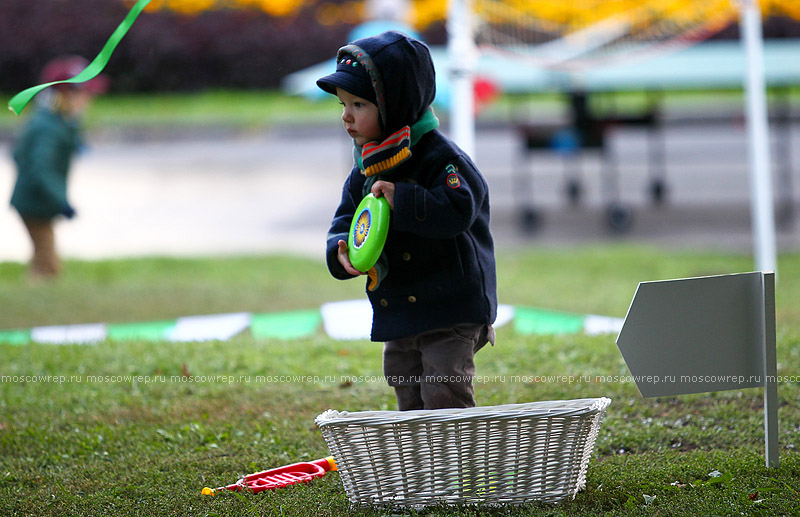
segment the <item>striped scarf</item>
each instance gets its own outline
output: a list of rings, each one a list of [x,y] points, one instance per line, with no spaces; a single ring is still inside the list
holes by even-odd
[[[365,176],[369,177],[393,169],[406,160],[411,156],[411,147],[416,144],[425,133],[437,128],[439,121],[430,108],[418,121],[411,126],[406,126],[395,132],[381,142],[369,142],[360,147],[356,146],[354,150],[359,168]]]

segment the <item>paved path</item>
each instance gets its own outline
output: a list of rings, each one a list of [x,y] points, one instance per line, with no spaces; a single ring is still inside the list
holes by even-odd
[[[284,252],[321,257],[329,221],[338,202],[342,182],[351,163],[349,140],[337,126],[309,129],[284,127],[257,134],[179,138],[169,143],[149,138],[93,135],[90,151],[76,160],[70,191],[79,217],[57,226],[58,245],[64,256],[86,258],[152,255],[215,255]],[[670,193],[667,204],[654,208],[648,198],[647,140],[642,132],[622,129],[614,134],[611,146],[619,169],[620,199],[634,210],[633,226],[626,234],[608,231],[599,158],[588,156],[583,162],[584,200],[578,207],[569,206],[563,194],[563,160],[540,153],[523,162],[517,140],[510,128],[482,128],[478,133],[476,160],[488,179],[492,195],[494,232],[498,247],[559,246],[603,241],[652,243],[670,247],[717,248],[751,252],[749,191],[744,129],[740,125],[720,128],[684,128],[667,131],[666,143]],[[0,148],[0,261],[26,261],[30,246],[15,213],[7,205],[14,177],[7,141]],[[532,179],[533,191],[524,201],[541,209],[542,223],[536,232],[523,232],[518,222],[524,178]],[[779,227],[779,249],[800,249],[800,224]],[[800,156],[796,157],[790,188],[794,200],[800,184]],[[800,131],[793,131],[791,148],[800,149]]]

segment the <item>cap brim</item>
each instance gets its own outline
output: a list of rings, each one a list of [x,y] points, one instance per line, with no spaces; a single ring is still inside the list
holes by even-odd
[[[336,88],[340,88],[355,96],[360,97],[367,100],[371,100],[375,96],[374,91],[364,91],[364,81],[360,78],[346,72],[340,70],[332,74],[323,77],[316,81],[317,86],[326,92],[331,94],[336,95]]]
[[[93,94],[103,94],[107,92],[109,88],[110,81],[108,77],[104,75],[99,75],[94,78],[90,80],[83,83],[79,83],[83,88]]]

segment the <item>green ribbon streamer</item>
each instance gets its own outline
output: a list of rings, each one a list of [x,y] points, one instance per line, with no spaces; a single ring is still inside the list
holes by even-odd
[[[32,87],[24,90],[15,95],[8,103],[8,108],[18,116],[32,98],[42,90],[53,85],[64,83],[79,83],[88,81],[100,74],[107,64],[114,50],[131,27],[138,16],[151,0],[138,0],[121,23],[112,34],[101,51],[89,65],[77,75],[67,80],[51,82]]]

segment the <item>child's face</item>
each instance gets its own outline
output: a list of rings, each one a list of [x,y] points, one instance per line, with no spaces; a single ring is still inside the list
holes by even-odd
[[[59,99],[58,104],[65,113],[70,116],[80,116],[87,110],[91,102],[93,95],[89,92],[87,90],[78,88],[79,89],[58,90]]]
[[[379,111],[376,105],[364,99],[351,94],[343,89],[336,88],[337,95],[343,108],[342,120],[346,131],[354,140],[357,145],[361,146],[368,142],[375,141],[380,141],[382,138],[382,133],[379,122]]]

